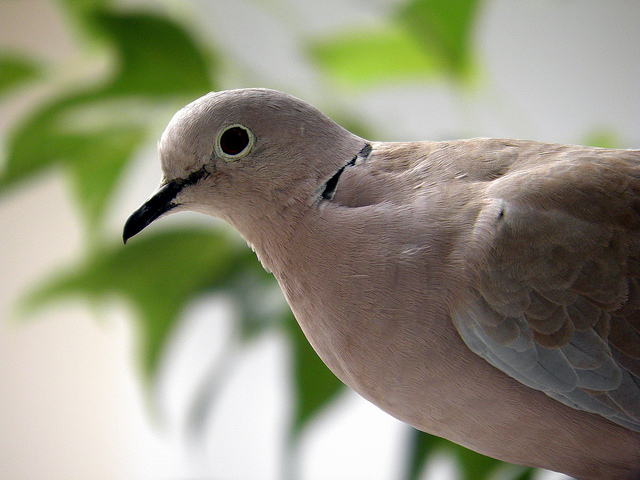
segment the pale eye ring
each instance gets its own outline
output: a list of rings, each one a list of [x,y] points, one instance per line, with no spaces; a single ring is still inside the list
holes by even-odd
[[[255,137],[249,128],[239,124],[235,124],[227,127],[220,133],[217,139],[215,147],[217,156],[221,157],[229,161],[236,160],[243,157],[250,152],[255,140]]]

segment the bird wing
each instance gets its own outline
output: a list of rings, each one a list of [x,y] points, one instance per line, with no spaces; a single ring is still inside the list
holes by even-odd
[[[640,151],[630,151],[551,146],[528,149],[506,169],[503,164],[500,177],[487,181],[484,191],[488,204],[499,205],[494,228],[487,237],[489,255],[481,270],[467,304],[452,314],[456,327],[470,349],[504,372],[524,384],[575,408],[599,414],[632,430],[640,431]]]

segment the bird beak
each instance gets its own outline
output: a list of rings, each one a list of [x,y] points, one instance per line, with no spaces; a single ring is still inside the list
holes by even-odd
[[[174,208],[180,205],[176,200],[177,195],[186,187],[196,184],[198,182],[212,173],[203,167],[184,178],[179,178],[168,181],[161,186],[142,206],[131,215],[125,223],[123,231],[123,240],[126,245],[127,240],[140,232],[155,220]]]
[[[139,208],[132,214],[125,223],[123,231],[123,240],[125,245],[128,239],[134,236],[140,232],[155,220],[180,204],[174,201],[176,196],[184,187],[187,184],[178,180],[171,180],[163,185]]]

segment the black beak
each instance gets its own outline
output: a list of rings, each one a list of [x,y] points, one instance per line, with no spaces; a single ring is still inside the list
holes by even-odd
[[[132,214],[125,223],[123,231],[123,240],[126,245],[128,239],[134,236],[140,232],[155,220],[165,213],[179,205],[180,204],[174,202],[176,196],[184,187],[187,183],[176,180],[172,180],[164,185],[158,190],[138,209]]]
[[[123,240],[126,245],[127,240],[140,232],[155,220],[180,204],[174,201],[176,197],[185,187],[196,184],[199,180],[211,174],[204,167],[199,170],[192,173],[187,178],[180,178],[172,180],[162,186],[137,210],[131,215],[125,223],[123,231]]]

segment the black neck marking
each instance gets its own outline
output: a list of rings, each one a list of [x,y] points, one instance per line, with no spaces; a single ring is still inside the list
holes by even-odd
[[[354,166],[358,160],[363,161],[367,160],[372,151],[372,146],[370,143],[366,143],[362,149],[347,163],[343,166],[325,183],[325,187],[321,195],[324,200],[331,200],[335,194],[336,189],[341,175],[347,167]]]

